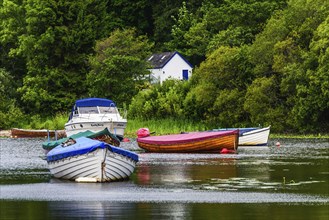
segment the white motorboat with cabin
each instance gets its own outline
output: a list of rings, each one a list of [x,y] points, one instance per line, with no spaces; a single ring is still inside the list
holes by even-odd
[[[116,135],[121,141],[124,136],[124,131],[126,127],[127,123],[127,119],[120,114],[119,110],[116,105],[112,100],[101,98],[88,98],[82,99],[76,101],[73,107],[69,117],[68,121],[65,125],[65,131],[67,136],[70,136],[74,134],[88,130],[94,132],[98,132],[106,128],[112,133]]]

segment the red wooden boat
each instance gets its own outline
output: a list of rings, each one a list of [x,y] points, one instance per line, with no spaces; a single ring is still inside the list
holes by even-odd
[[[57,137],[60,138],[65,137],[66,135],[64,130],[56,130],[58,131],[52,130],[48,130],[44,129],[40,130],[24,129],[13,128],[12,130],[11,128],[11,137],[16,138],[36,138],[43,137],[41,138],[48,137],[55,137],[57,133]]]
[[[239,131],[237,130],[228,131],[206,132],[197,132],[178,134],[158,136],[148,136],[148,129],[143,128],[138,131],[138,135],[137,142],[139,147],[149,152],[166,153],[220,153],[223,148],[230,150],[237,150],[238,146],[238,141]]]

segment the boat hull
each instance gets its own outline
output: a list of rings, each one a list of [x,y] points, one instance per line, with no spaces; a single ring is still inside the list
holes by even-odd
[[[267,146],[268,144],[269,137],[270,131],[270,125],[269,127],[258,129],[248,132],[243,133],[239,138],[239,146]]]
[[[96,179],[97,182],[102,182],[117,181],[121,180],[128,179],[134,171],[136,163],[134,160],[125,157],[119,154],[114,153],[106,149],[98,149],[91,153],[86,154],[75,157],[70,157],[48,163],[51,174],[56,178],[62,179],[73,180],[83,177],[84,178],[91,178]]]
[[[237,150],[238,144],[238,131],[230,131],[225,133],[224,131],[225,135],[214,135],[209,132],[197,132],[184,134],[174,135],[161,136],[161,140],[157,140],[157,136],[152,137],[138,138],[137,141],[139,147],[149,152],[164,153],[220,153],[221,150],[225,148],[229,150]],[[165,137],[173,138],[173,141],[167,141]],[[202,133],[203,137],[201,138],[197,136]],[[184,136],[188,134],[190,136]],[[224,133],[222,132],[216,132],[219,133]]]
[[[59,146],[50,151],[47,155],[47,161],[50,172],[55,178],[71,180],[75,180],[83,178],[92,179],[96,182],[108,182],[128,179],[134,171],[138,158],[137,154],[94,140],[86,141],[87,138],[82,137],[82,138],[77,139],[77,143],[66,148]],[[80,147],[89,142],[93,144],[86,147]]]
[[[122,139],[124,135],[124,131],[126,127],[127,122],[126,121],[116,122],[106,122],[102,121],[98,122],[93,122],[87,121],[89,122],[82,121],[78,121],[76,122],[69,122],[65,124],[65,131],[67,136],[71,136],[80,132],[84,131],[89,130],[93,132],[98,132],[105,129],[106,128],[112,133],[116,135],[118,137]]]

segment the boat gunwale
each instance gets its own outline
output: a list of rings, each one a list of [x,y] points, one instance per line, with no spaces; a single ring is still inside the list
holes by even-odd
[[[252,135],[266,131],[270,130],[270,127],[272,126],[270,126],[263,128],[254,130],[247,132],[241,134],[240,137],[251,135]]]
[[[114,146],[107,143],[92,139],[85,137],[81,137],[76,139],[77,143],[69,146],[67,147],[63,147],[59,145],[53,149],[59,149],[57,148],[62,147],[57,151],[59,152],[51,152],[54,150],[50,150],[47,155],[47,162],[50,162],[59,160],[76,156],[83,155],[89,153],[91,153],[98,149],[107,149],[112,152],[123,156],[131,159],[137,162],[139,161],[138,155],[125,149]],[[86,148],[82,148],[78,149],[73,147],[78,146],[79,146],[85,142],[81,143],[80,144],[79,139],[83,140],[84,139],[90,139],[89,143],[95,143]],[[74,150],[70,151],[65,151],[65,148],[71,148]]]
[[[118,120],[114,121],[85,121],[73,122],[69,122],[65,123],[65,127],[74,125],[78,124],[93,123],[105,123],[103,124],[112,123],[127,123],[127,119],[125,119],[122,121]]]

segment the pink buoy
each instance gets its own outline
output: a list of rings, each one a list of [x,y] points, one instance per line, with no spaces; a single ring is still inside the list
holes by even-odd
[[[131,141],[127,138],[123,138],[123,140],[121,141],[125,142],[129,142]]]
[[[138,128],[137,134],[138,138],[146,137],[150,136],[150,133],[148,128],[140,128],[139,130]]]
[[[234,150],[228,150],[227,148],[223,148],[220,152],[222,154],[236,153],[236,151]]]

